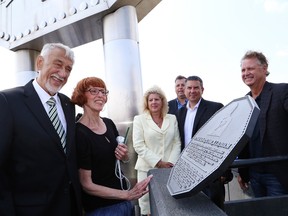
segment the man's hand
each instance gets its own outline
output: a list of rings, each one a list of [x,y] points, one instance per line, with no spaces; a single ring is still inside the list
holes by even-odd
[[[243,181],[243,180],[239,174],[237,178],[240,188],[244,191],[247,191],[249,188],[248,183]]]

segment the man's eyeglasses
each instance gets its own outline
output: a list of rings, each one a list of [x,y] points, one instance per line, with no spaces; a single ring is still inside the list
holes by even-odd
[[[103,93],[101,94],[107,96],[109,92],[108,90],[93,88],[93,89],[89,89],[86,91],[89,91],[91,95],[98,95],[100,91],[101,93]]]

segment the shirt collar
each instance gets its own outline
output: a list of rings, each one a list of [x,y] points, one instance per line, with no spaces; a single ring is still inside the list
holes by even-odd
[[[59,103],[60,101],[58,97],[58,93],[57,93],[53,96],[49,95],[39,84],[36,80],[35,78],[32,83],[42,103],[42,104],[46,104],[46,103],[52,96],[56,101],[56,103]]]
[[[196,109],[198,109],[198,107],[202,99],[201,97],[200,99],[196,105],[194,106],[193,110]],[[192,110],[189,105],[189,100],[186,105],[186,108],[190,110]]]
[[[182,105],[178,99],[177,97],[176,99],[177,105],[178,109],[179,109],[186,106],[188,101],[188,99],[185,99],[185,103]]]

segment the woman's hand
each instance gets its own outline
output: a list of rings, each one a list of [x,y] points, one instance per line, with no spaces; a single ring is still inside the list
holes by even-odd
[[[101,197],[107,199],[129,200],[134,200],[138,199],[144,195],[149,192],[148,185],[150,181],[153,176],[151,175],[142,181],[137,183],[131,190],[122,190],[104,186],[96,184],[92,182],[91,174],[91,170],[79,169],[80,179],[81,184],[84,191],[89,194],[93,196],[96,196]]]
[[[144,195],[149,192],[148,185],[150,181],[153,176],[154,175],[149,175],[148,177],[140,182],[139,182],[130,190],[126,192],[128,192],[128,196],[127,200],[134,200],[138,199]]]
[[[123,144],[124,143],[119,143],[117,147],[115,149],[115,155],[116,159],[121,160],[125,162],[125,161],[129,161],[129,153],[127,145]]]
[[[165,162],[161,160],[156,164],[157,169],[158,168],[170,168],[174,166],[174,164],[169,162]]]

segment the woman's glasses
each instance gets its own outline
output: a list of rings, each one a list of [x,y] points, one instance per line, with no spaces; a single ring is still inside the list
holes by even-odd
[[[89,91],[91,95],[99,95],[99,92],[103,93],[101,94],[107,96],[109,92],[108,90],[102,89],[93,88],[86,90]]]

